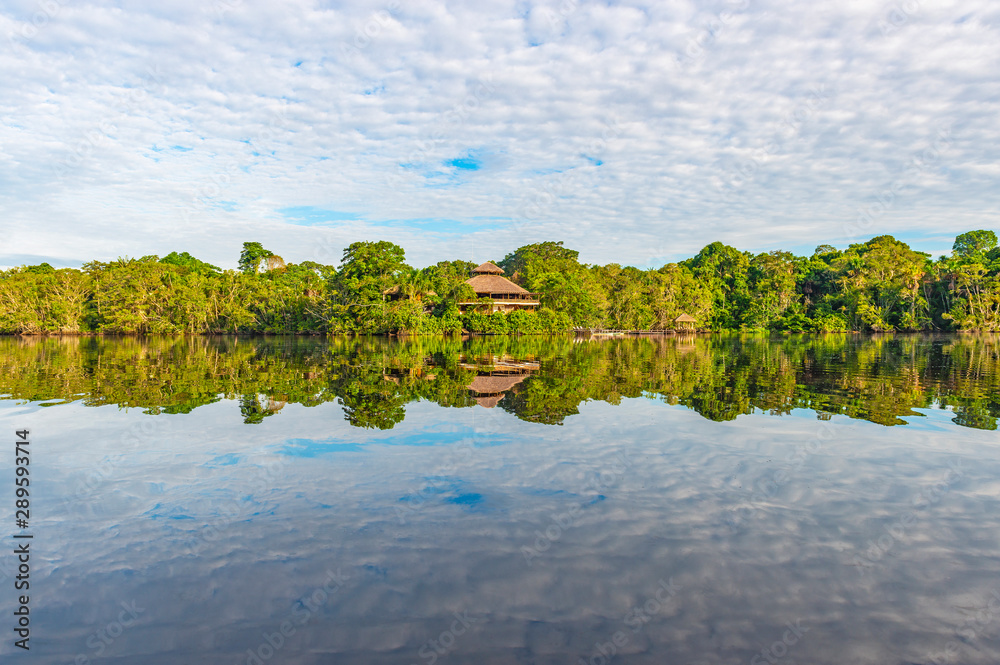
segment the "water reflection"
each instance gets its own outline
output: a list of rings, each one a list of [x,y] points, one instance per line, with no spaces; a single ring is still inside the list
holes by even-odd
[[[617,405],[621,398],[644,396],[682,405],[713,421],[726,421],[757,411],[782,416],[796,409],[810,409],[823,418],[838,414],[886,425],[901,425],[920,408],[952,408],[957,425],[995,430],[1000,412],[1000,346],[996,335],[867,337],[838,335],[776,338],[732,336],[582,341],[569,338],[479,338],[463,341],[428,337],[398,341],[381,339],[223,338],[32,338],[0,339],[0,392],[8,397],[57,403],[79,400],[90,407],[108,404],[142,408],[148,413],[184,413],[222,399],[237,400],[244,423],[261,423],[291,403],[313,406],[336,401],[352,426],[388,430],[404,420],[407,404],[422,399],[447,407],[496,406],[529,422],[559,424],[579,411],[580,403],[595,400]]]
[[[71,662],[404,665],[555,663],[839,664],[1000,663],[1000,612],[991,614],[993,592],[1000,594],[1000,455],[995,432],[998,363],[995,337],[841,338],[618,340],[593,344],[564,339],[387,342],[383,340],[5,340],[4,353],[2,422],[33,430],[34,525],[33,620],[39,641],[31,662],[58,665]],[[122,603],[142,609],[135,623],[105,643],[99,635],[123,612]],[[0,594],[0,613],[11,617],[10,594]]]

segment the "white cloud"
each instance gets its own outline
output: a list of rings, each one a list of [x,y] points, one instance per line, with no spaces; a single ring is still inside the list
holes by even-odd
[[[753,250],[847,242],[892,232],[924,249],[944,247],[939,236],[997,225],[997,28],[1000,9],[982,1],[799,4],[749,0],[718,2],[379,3],[258,2],[81,4],[9,2],[0,19],[0,218],[5,240],[0,255],[51,256],[68,261],[186,250],[217,264],[234,266],[241,241],[257,239],[289,259],[336,258],[353,239],[386,238],[405,246],[412,264],[421,265],[447,258],[496,258],[526,242],[562,238],[589,262],[646,263],[686,257],[717,238]],[[905,181],[907,186],[863,233],[851,237],[849,227],[947,127],[948,147]],[[358,220],[297,227],[277,211],[299,205],[356,214]],[[473,154],[482,162],[478,170],[450,168],[444,163]],[[411,220],[453,220],[428,226]]]

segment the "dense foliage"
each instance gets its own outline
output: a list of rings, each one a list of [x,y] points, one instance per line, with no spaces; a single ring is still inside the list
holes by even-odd
[[[840,250],[823,244],[809,258],[778,250],[754,255],[715,241],[691,259],[648,270],[614,264],[599,266],[579,263],[578,253],[554,241],[524,246],[496,262],[515,283],[540,295],[541,309],[492,315],[487,307],[461,309],[459,303],[476,299],[466,281],[474,264],[466,260],[444,261],[420,270],[407,266],[403,248],[389,242],[355,242],[344,250],[342,262],[336,267],[313,262],[289,263],[255,241],[244,243],[236,270],[222,270],[185,252],[85,264],[81,269],[56,269],[45,263],[0,272],[0,333],[275,333],[440,334],[464,331],[491,334],[564,332],[574,327],[637,330],[670,330],[679,314],[694,316],[700,329],[811,332],[952,330],[1000,331],[1000,250],[995,232],[980,229],[957,236],[951,256],[934,259],[887,235]]]
[[[996,429],[1000,410],[1000,337],[994,334],[877,336],[824,335],[771,337],[763,335],[733,334],[574,342],[573,336],[469,338],[418,337],[399,340],[365,337],[318,340],[294,337],[0,338],[0,393],[10,398],[48,402],[81,400],[89,406],[110,405],[140,408],[151,414],[187,412],[222,399],[233,400],[244,423],[259,423],[291,404],[313,407],[339,405],[351,425],[387,430],[405,418],[405,405],[423,399],[447,407],[472,407],[480,395],[471,389],[475,377],[497,372],[501,362],[518,361],[531,368],[503,393],[496,406],[526,421],[556,425],[578,412],[581,403],[594,400],[616,404],[624,397],[646,397],[685,406],[712,420],[725,421],[747,413],[789,414],[794,409],[811,409],[822,419],[838,414],[888,425],[904,425],[904,418],[921,416],[915,409],[949,408],[956,424],[983,429]]]

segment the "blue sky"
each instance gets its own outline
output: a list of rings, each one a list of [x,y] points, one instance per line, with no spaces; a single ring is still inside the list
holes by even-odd
[[[715,239],[752,251],[784,249],[807,253],[820,242],[839,246],[890,233],[935,256],[949,251],[955,234],[977,228],[1000,229],[1000,48],[1000,5],[985,0],[797,3],[762,0],[559,2],[337,2],[214,0],[163,3],[8,0],[0,12],[0,266],[47,260],[57,265],[183,250],[219,266],[234,267],[243,241],[256,239],[291,261],[336,262],[351,241],[385,239],[401,244],[415,267],[450,258],[497,259],[529,241],[562,240],[587,262],[653,266],[690,256]]]

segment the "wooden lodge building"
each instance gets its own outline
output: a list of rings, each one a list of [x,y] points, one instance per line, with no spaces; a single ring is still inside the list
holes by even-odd
[[[464,283],[472,287],[478,299],[489,298],[492,303],[481,303],[477,301],[464,301],[458,303],[463,313],[470,309],[474,310],[481,307],[484,311],[489,306],[489,313],[498,312],[508,313],[520,309],[535,310],[539,305],[539,294],[530,292],[507,279],[503,276],[504,272],[500,267],[491,262],[485,262],[473,270],[473,276]]]

